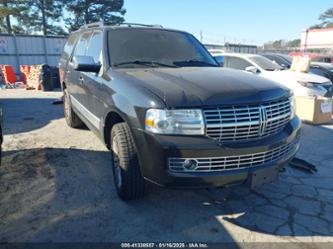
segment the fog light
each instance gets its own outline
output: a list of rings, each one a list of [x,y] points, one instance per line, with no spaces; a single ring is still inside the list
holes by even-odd
[[[198,162],[196,160],[192,159],[186,159],[183,164],[184,168],[190,170],[192,170],[196,168],[198,164]]]

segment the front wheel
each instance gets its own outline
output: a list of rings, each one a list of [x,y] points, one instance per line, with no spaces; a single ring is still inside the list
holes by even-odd
[[[111,142],[112,164],[115,185],[117,192],[118,196],[124,201],[142,198],[144,195],[144,188],[145,182],[142,176],[138,159],[137,152],[133,137],[127,124],[125,123],[119,123],[114,125],[111,132]]]

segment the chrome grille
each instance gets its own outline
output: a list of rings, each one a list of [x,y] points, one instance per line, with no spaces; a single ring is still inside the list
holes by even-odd
[[[208,108],[203,110],[206,126],[206,135],[220,142],[227,141],[249,140],[264,137],[275,134],[282,130],[288,122],[290,117],[290,103],[288,98],[283,100],[255,105],[233,106],[214,108]]]
[[[217,157],[203,158],[169,158],[168,161],[169,170],[175,172],[204,172],[221,171],[230,170],[260,166],[261,165],[272,162],[277,161],[290,155],[296,151],[298,147],[298,144],[292,143],[290,144],[284,145],[268,151],[258,153],[241,155],[233,156]],[[188,169],[184,165],[187,160],[193,160],[197,163],[196,167]]]

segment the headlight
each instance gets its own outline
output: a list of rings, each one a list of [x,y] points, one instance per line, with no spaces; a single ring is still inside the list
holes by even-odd
[[[290,108],[291,112],[290,115],[290,119],[293,119],[295,116],[295,111],[296,107],[295,98],[296,97],[292,96],[289,98],[290,104]]]
[[[200,109],[193,109],[183,110],[185,109],[177,110],[167,110],[153,109],[149,109],[146,114],[145,125],[145,129],[153,133],[160,134],[165,134],[188,135],[204,135],[204,122],[202,112]]]

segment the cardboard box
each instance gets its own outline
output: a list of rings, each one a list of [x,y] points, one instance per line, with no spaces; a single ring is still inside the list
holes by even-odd
[[[292,62],[292,64],[290,68],[291,71],[298,72],[306,73],[308,72],[310,67],[310,63],[311,61],[309,57],[305,56],[294,56]]]
[[[332,100],[327,98],[321,97],[311,97],[297,96],[296,98],[295,96],[296,104],[296,114],[301,120],[315,124],[319,124],[328,123],[332,120]]]

